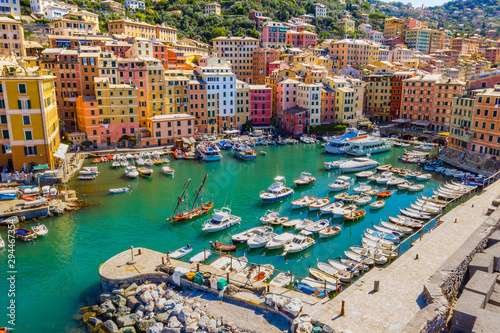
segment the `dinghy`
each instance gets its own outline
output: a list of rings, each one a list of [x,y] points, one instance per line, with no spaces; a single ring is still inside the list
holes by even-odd
[[[380,198],[387,198],[392,196],[393,192],[391,191],[383,191],[385,192],[381,192],[377,194],[377,197]]]
[[[332,214],[333,210],[336,208],[342,207],[344,204],[341,202],[333,202],[321,208],[320,209],[321,214]]]
[[[372,171],[363,171],[359,172],[355,174],[356,178],[361,179],[363,179],[368,178],[374,175],[374,172]]]
[[[367,191],[371,190],[371,186],[367,185],[360,185],[360,186],[353,188],[353,192],[358,194],[363,193]]]
[[[304,229],[309,226],[315,223],[313,221],[309,219],[305,219],[295,225],[296,230],[300,230]]]
[[[284,233],[279,235],[278,235],[273,238],[266,243],[266,248],[270,250],[277,249],[284,247],[284,246],[292,241],[295,237],[295,235],[291,233]]]
[[[409,209],[400,209],[401,214],[409,217],[419,219],[428,220],[430,219],[430,215],[426,213],[420,213],[408,210]]]
[[[368,204],[372,201],[372,197],[365,195],[354,200],[354,203],[360,206]]]
[[[236,245],[245,243],[251,238],[260,233],[274,230],[270,227],[263,226],[259,227],[256,227],[252,228],[231,236],[232,242],[232,243]]]
[[[197,254],[190,258],[190,263],[201,263],[203,262],[211,256],[212,252],[211,250],[207,249]]]
[[[284,256],[288,253],[295,253],[303,251],[311,247],[315,244],[315,241],[310,237],[306,236],[302,234],[297,234],[292,241],[284,246]]]
[[[376,264],[378,265],[382,265],[386,263],[387,263],[388,260],[389,259],[376,251],[371,251],[368,249],[360,247],[350,247],[350,250],[354,253],[367,258],[373,259]]]
[[[332,212],[334,220],[336,218],[343,218],[345,215],[354,211],[358,208],[357,207],[356,205],[348,205],[350,206],[338,207],[334,208]]]
[[[279,214],[278,212],[274,212],[270,210],[268,210],[264,215],[264,216],[260,218],[261,223],[265,225],[265,224],[269,224],[279,218]]]
[[[349,188],[351,184],[350,183],[350,177],[346,176],[341,176],[337,178],[337,179],[334,183],[330,183],[328,186],[331,192],[332,191],[340,191],[345,190]]]
[[[315,234],[329,226],[329,221],[325,219],[324,219],[313,223],[313,224],[308,226],[304,228],[304,230],[310,232],[311,234]]]
[[[344,215],[344,220],[349,221],[351,221],[356,220],[361,218],[366,214],[366,210],[360,210],[354,211],[354,210]]]
[[[287,217],[280,217],[282,218],[277,218],[277,219],[269,223],[273,226],[277,226],[282,225],[282,224],[287,222],[290,219]]]
[[[319,291],[324,291],[326,287],[326,292],[331,292],[335,291],[340,290],[342,289],[340,284],[325,282],[327,281],[322,281],[310,278],[311,277],[306,277],[300,281],[301,283],[306,285]]]
[[[30,241],[34,241],[35,238],[37,238],[37,234],[27,229],[21,228],[16,228],[13,230],[16,237],[17,238],[22,240],[26,242]]]
[[[376,231],[391,235],[392,235],[399,238],[404,237],[404,233],[401,232],[396,230],[387,228],[382,226],[374,225],[373,226],[373,227],[375,230]]]
[[[213,242],[211,241],[209,242],[212,248],[212,249],[217,250],[223,252],[235,252],[237,248],[236,249],[236,245],[232,244],[225,244],[217,241]]]
[[[350,269],[355,269],[364,271],[368,271],[370,269],[370,265],[361,263],[350,259],[346,259],[339,257],[340,262],[343,264],[347,265],[352,268]]]
[[[327,263],[319,262],[318,260],[317,266],[319,270],[334,277],[339,279],[341,282],[345,282],[347,283],[351,282],[352,278],[351,273],[345,270],[340,270],[334,267]]]
[[[38,236],[45,236],[48,234],[48,230],[46,226],[42,224],[37,224],[37,226],[34,226],[31,228],[34,233]]]
[[[392,166],[389,164],[386,165],[378,166],[376,168],[377,171],[387,171],[391,170]]]
[[[272,239],[278,235],[274,232],[268,231],[257,234],[249,239],[248,238],[247,245],[251,248],[259,248],[263,247]]]
[[[366,237],[362,237],[362,240],[363,246],[367,246],[375,248],[386,249],[390,251],[394,251],[396,249],[396,245],[392,244],[383,243],[380,241],[375,239],[371,239]]]
[[[325,292],[323,290],[317,289],[308,285],[300,283],[297,287],[298,290],[304,293],[318,298],[322,298],[326,296]]]
[[[408,190],[411,192],[415,192],[420,191],[424,188],[424,185],[422,184],[417,184],[415,185],[409,186]]]
[[[140,167],[136,169],[138,171],[140,175],[147,177],[151,177],[153,173],[153,169],[152,169],[145,167]]]
[[[354,267],[352,267],[339,261],[335,260],[328,259],[328,263],[333,267],[339,270],[347,271],[348,272],[355,276],[359,275],[359,271],[358,268]]]
[[[130,186],[127,186],[127,187],[111,189],[109,189],[110,194],[114,194],[125,193],[129,191],[130,190]]]
[[[333,236],[337,234],[341,231],[342,228],[341,225],[332,225],[334,226],[329,226],[319,231],[319,236],[320,238],[324,238]]]
[[[375,263],[373,259],[365,256],[362,256],[350,251],[344,251],[345,256],[349,259],[355,261],[355,262],[364,264],[369,266],[373,266]]]
[[[367,191],[364,192],[365,195],[371,195],[369,196],[377,195],[379,193],[379,189],[377,188],[373,189],[371,189]]]
[[[383,200],[378,200],[370,204],[370,208],[373,209],[379,209],[384,207],[385,205],[385,201]]]
[[[312,177],[310,173],[304,172],[302,172],[299,178],[298,178],[293,181],[297,186],[298,187],[309,185],[315,182],[315,177]]]
[[[318,199],[313,203],[309,205],[309,211],[314,211],[319,210],[322,208],[326,206],[330,203],[330,198],[326,197]]]
[[[299,209],[307,207],[313,203],[315,203],[317,200],[316,196],[305,196],[305,197],[295,200],[290,203],[291,207],[291,209]]]
[[[378,243],[383,244],[389,246],[394,246],[394,242],[390,240],[379,237],[365,232],[364,235],[365,238],[369,239]]]
[[[193,250],[191,246],[187,245],[188,246],[182,247],[180,248],[170,254],[170,258],[177,259],[183,257],[192,252],[192,250]]]
[[[282,272],[281,272],[268,283],[277,287],[285,287],[291,283],[292,281],[292,275],[288,273]]]
[[[309,273],[316,279],[321,282],[326,281],[327,283],[334,284],[340,283],[340,282],[339,278],[326,273],[318,269],[313,268],[309,268]]]
[[[389,221],[395,224],[406,227],[414,229],[418,229],[422,227],[424,225],[421,221],[413,219],[409,217],[398,215],[396,218],[389,216]]]
[[[393,223],[382,221],[381,220],[381,225],[386,228],[394,230],[401,232],[405,234],[411,234],[412,230],[411,228],[400,225],[395,224]]]
[[[289,220],[283,223],[282,224],[283,228],[290,228],[294,227],[303,220],[299,219],[291,219],[293,220]]]
[[[429,180],[433,177],[432,176],[431,174],[422,174],[417,176],[416,175],[416,180],[418,181],[422,181]]]
[[[383,239],[388,240],[394,243],[399,243],[399,237],[395,236],[391,234],[387,234],[382,232],[377,231],[367,228],[366,231],[367,233],[379,238]]]
[[[169,175],[173,176],[175,171],[173,168],[167,166],[163,166],[162,168],[162,172],[168,175]]]

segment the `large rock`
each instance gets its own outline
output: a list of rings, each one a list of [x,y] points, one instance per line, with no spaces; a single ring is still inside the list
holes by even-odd
[[[156,310],[163,310],[164,306],[164,304],[168,301],[164,298],[160,298],[155,302]]]
[[[123,295],[124,291],[124,289],[114,289],[113,291],[112,289],[112,294],[117,295]]]
[[[145,310],[148,312],[154,311],[155,307],[155,302],[153,301],[151,301],[145,305]]]
[[[84,313],[82,317],[82,321],[85,323],[87,322],[89,318],[94,317],[98,314],[95,312],[87,312],[85,313]]]
[[[206,316],[204,316],[200,318],[198,324],[201,328],[205,328],[208,323],[211,320]]]
[[[186,323],[187,321],[187,320],[192,313],[192,311],[190,307],[185,306],[179,313],[178,318],[180,322]]]
[[[177,317],[173,316],[168,320],[168,327],[173,328],[178,328],[182,326],[181,322],[179,321]]]
[[[185,332],[187,333],[191,333],[196,332],[196,331],[198,328],[198,323],[195,321],[191,323],[187,326],[186,325]]]
[[[110,299],[102,304],[101,305],[99,310],[100,314],[110,313],[114,313],[116,310],[115,306],[114,306],[112,301]]]
[[[127,326],[129,327],[120,328],[118,332],[121,333],[136,333],[136,331],[135,327],[131,326]]]
[[[137,307],[140,303],[138,299],[134,296],[129,296],[127,299],[127,303],[126,305],[130,308],[132,312],[136,312],[135,311]]]
[[[118,327],[122,328],[128,326],[134,326],[137,321],[139,320],[139,316],[136,314],[128,314],[130,315],[123,316],[116,319],[116,324],[117,322]]]
[[[175,315],[179,315],[179,314],[183,309],[184,308],[182,304],[178,304],[173,308],[173,312]]]
[[[127,315],[129,315],[131,313],[131,309],[129,307],[123,306],[121,306],[117,308],[114,314],[114,315],[116,318],[121,317]]]
[[[155,323],[155,325],[147,329],[146,333],[161,333],[163,329],[164,326],[163,323]]]
[[[109,300],[113,297],[113,294],[110,292],[104,292],[100,294],[99,299],[100,303],[103,303]]]
[[[157,322],[161,322],[165,324],[167,324],[171,314],[171,311],[164,311],[166,312],[161,312],[156,314],[155,317],[154,317]]]
[[[116,295],[112,297],[111,300],[116,307],[125,306],[127,303],[127,299],[120,295]]]
[[[119,330],[116,324],[112,320],[108,320],[104,322],[101,328],[106,332],[109,333],[118,333]]]
[[[212,332],[216,330],[217,326],[217,324],[216,320],[212,318],[213,319],[210,319],[206,325],[206,328],[210,331]]]
[[[182,329],[180,328],[174,328],[168,327],[164,327],[163,331],[161,332],[164,333],[181,333],[182,331]]]
[[[175,294],[172,298],[173,301],[177,303],[177,304],[182,302],[184,298],[181,296],[177,294]]]
[[[171,300],[167,300],[163,305],[164,309],[168,310],[169,309],[173,309],[175,308],[177,304],[173,301]]]
[[[141,294],[140,298],[141,302],[142,302],[146,304],[154,300],[149,290],[146,290]]]
[[[95,317],[90,317],[87,322],[87,326],[90,332],[92,332],[97,329],[103,324],[101,320]]]
[[[172,298],[175,294],[175,292],[174,291],[169,289],[169,290],[166,291],[164,295],[165,298],[168,299]]]
[[[140,295],[146,291],[151,291],[155,289],[156,287],[156,285],[154,284],[144,284],[138,287],[137,286],[136,293]]]
[[[153,327],[156,323],[157,322],[153,319],[141,319],[136,323],[136,327],[139,332],[144,333],[146,332],[148,328]]]
[[[133,291],[135,293],[137,289],[137,284],[135,283],[133,283],[124,290],[125,293]]]

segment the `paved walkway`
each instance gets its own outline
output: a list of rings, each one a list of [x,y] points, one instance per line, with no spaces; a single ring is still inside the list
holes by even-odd
[[[310,315],[340,332],[400,332],[414,316],[425,304],[422,297],[423,285],[429,278],[467,239],[487,218],[485,214],[493,199],[500,195],[500,181],[491,186],[480,196],[473,197],[468,201],[452,210],[442,218],[444,222],[437,228],[430,233],[425,235],[421,241],[417,241],[413,247],[388,267],[375,269],[371,271],[335,298],[324,303],[315,305]],[[381,281],[378,293],[373,291],[374,281]],[[341,301],[345,301],[345,316],[339,316],[341,309]],[[417,253],[419,258],[415,259]]]

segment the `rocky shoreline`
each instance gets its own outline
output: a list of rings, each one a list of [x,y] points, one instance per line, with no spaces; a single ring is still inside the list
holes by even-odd
[[[222,315],[214,315],[225,303],[216,300],[215,306],[192,296],[189,291],[183,290],[165,283],[157,284],[146,282],[141,285],[134,283],[124,289],[115,289],[110,292],[104,292],[99,295],[98,304],[82,308],[76,318],[89,333],[177,333],[204,332],[208,333],[225,332],[264,332],[259,329],[243,323],[240,328],[234,321],[226,320]],[[272,315],[266,313],[264,323],[272,320]],[[283,332],[284,330],[272,327],[274,332]],[[235,312],[231,308],[228,313]],[[252,318],[245,318],[245,320],[252,320]]]

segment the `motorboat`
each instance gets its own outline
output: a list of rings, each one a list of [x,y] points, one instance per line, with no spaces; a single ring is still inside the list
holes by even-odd
[[[248,238],[247,245],[251,248],[259,248],[263,247],[272,239],[277,236],[277,234],[271,231],[265,231],[254,236],[249,239]]]
[[[205,249],[205,250],[197,254],[190,258],[190,263],[201,263],[205,261],[212,255],[212,251],[208,249]]]
[[[416,204],[412,203],[411,205],[410,203],[410,207],[415,210],[424,212],[433,215],[437,214],[441,212],[441,209],[433,206],[422,204]]]
[[[351,147],[352,143],[358,140],[364,139],[368,137],[367,133],[359,130],[355,128],[347,128],[345,133],[343,135],[330,138],[327,142],[325,146],[326,152],[330,154],[343,154]]]
[[[354,246],[349,249],[354,253],[367,258],[373,259],[376,264],[381,265],[387,263],[388,259],[388,258],[377,251],[375,250],[369,251],[371,250],[366,248],[360,247],[354,247]]]
[[[350,206],[340,207],[334,208],[332,212],[334,220],[336,218],[342,218],[346,215],[356,210],[358,206],[354,205],[348,205]]]
[[[270,186],[266,192],[262,191],[260,197],[264,203],[271,203],[279,201],[290,196],[294,193],[294,190],[290,188],[285,186],[286,182],[285,183],[285,178],[281,176],[274,177],[275,182]]]
[[[349,266],[350,268],[354,270],[355,269],[364,271],[368,271],[369,270],[371,265],[369,265],[365,263],[361,263],[347,258],[347,259],[339,257],[340,262],[345,265]]]
[[[302,281],[304,281],[309,278],[306,278],[301,280],[301,283],[298,284],[297,289],[297,290],[314,297],[321,298],[325,297],[326,295],[325,291],[322,289],[318,289],[302,283]],[[311,279],[309,280],[314,280],[312,279]],[[336,288],[332,289],[335,290],[335,289]]]
[[[377,225],[373,225],[373,227],[375,230],[375,231],[390,235],[392,235],[399,238],[404,237],[405,234],[404,233],[397,230],[392,229]]]
[[[388,151],[393,147],[393,143],[391,141],[387,141],[381,138],[369,137],[370,138],[363,139],[353,142],[349,149],[345,151],[347,154],[357,156],[362,156],[370,154],[380,153]]]
[[[356,178],[361,179],[365,179],[370,177],[374,175],[374,172],[372,171],[362,171],[355,174]]]
[[[208,141],[204,141],[198,145],[197,149],[201,157],[201,159],[207,162],[214,161],[220,161],[222,157],[222,156],[218,147],[214,144]]]
[[[147,177],[151,177],[153,173],[153,169],[152,169],[145,167],[140,167],[136,169],[138,171],[140,175]]]
[[[193,248],[191,246],[187,245],[178,249],[177,250],[170,253],[170,258],[174,259],[178,259],[187,255],[192,252]]]
[[[142,158],[140,158],[136,160],[136,164],[139,166],[144,166],[145,164],[145,160]]]
[[[332,237],[332,236],[336,235],[341,231],[342,227],[341,225],[332,225],[334,226],[329,226],[323,229],[318,232],[320,238]]]
[[[227,207],[223,207],[222,209],[218,210],[214,210],[214,213],[212,219],[206,221],[203,226],[202,230],[208,232],[208,233],[221,231],[229,228],[241,222],[241,217],[236,216],[231,214],[231,209]]]
[[[318,260],[317,266],[319,270],[329,275],[334,277],[342,282],[348,283],[352,281],[352,276],[350,272],[345,270],[341,270],[334,267],[327,263],[319,262]]]
[[[343,263],[339,261],[335,260],[328,259],[328,264],[336,269],[346,271],[350,273],[354,276],[360,275],[359,274],[359,269],[355,267],[350,267],[352,266]]]
[[[308,277],[306,277],[300,281],[301,284],[311,288],[313,291],[314,289],[316,294],[311,294],[314,296],[319,297],[323,297],[325,288],[327,292],[331,292],[336,291],[341,289],[341,284],[333,283],[328,282],[324,280],[319,280]],[[305,291],[298,289],[303,292],[312,295],[307,291]],[[319,296],[322,294],[323,292],[323,296]]]
[[[287,221],[282,223],[283,228],[291,228],[296,226],[297,224],[302,222],[302,219],[290,219]]]
[[[245,243],[251,238],[261,233],[268,232],[274,230],[270,227],[262,226],[258,227],[255,227],[231,236],[232,243],[236,245]]]
[[[298,209],[307,207],[312,204],[316,202],[317,200],[316,196],[305,196],[305,197],[295,200],[290,203],[291,207],[291,209]]]
[[[382,171],[382,172],[386,171],[390,171],[392,167],[392,165],[388,164],[384,165],[383,165],[376,167],[377,172],[378,171]]]
[[[314,224],[314,221],[313,221],[309,219],[305,219],[303,220],[302,220],[298,223],[295,225],[295,229],[298,230],[302,230]]]
[[[360,157],[356,157],[351,160],[341,164],[338,168],[343,172],[356,172],[374,168],[380,164],[377,161],[366,158]]]
[[[163,166],[162,168],[162,172],[168,175],[174,176],[174,174],[175,170],[172,168],[167,166]]]
[[[367,185],[359,185],[361,186],[354,187],[353,190],[354,193],[363,193],[370,190],[371,188],[371,186]]]
[[[299,178],[295,179],[293,182],[299,187],[305,186],[311,184],[315,182],[316,178],[311,176],[311,174],[306,172],[302,172]]]
[[[411,186],[415,185],[413,183],[408,181],[405,181],[397,185],[399,191],[400,190],[408,190],[410,186]]]
[[[264,216],[260,218],[260,220],[263,225],[272,223],[273,222],[279,218],[279,213],[271,210],[268,210],[264,215]]]
[[[310,237],[300,233],[300,234],[296,235],[292,241],[284,246],[284,254],[291,253],[295,253],[303,251],[311,247],[315,244],[315,241]]]
[[[401,214],[407,216],[411,218],[421,219],[424,220],[428,220],[430,219],[430,215],[426,213],[413,211],[406,209],[400,209]]]
[[[365,205],[370,203],[372,201],[372,197],[370,196],[364,195],[354,200],[354,203],[359,206]]]
[[[278,226],[284,224],[282,223],[286,223],[289,219],[288,217],[280,217],[275,220],[270,222],[271,225],[274,226]]]
[[[137,178],[139,174],[135,166],[129,165],[125,170],[125,175],[129,178]]]
[[[310,225],[305,227],[304,230],[310,232],[311,234],[315,234],[329,226],[329,220],[323,219],[321,220],[319,220]]]
[[[22,240],[26,242],[30,241],[34,241],[35,238],[37,238],[37,234],[30,230],[23,228],[14,228],[13,231],[16,237],[17,238]]]
[[[322,198],[317,199],[314,203],[313,203],[309,205],[309,211],[316,211],[326,206],[330,203],[330,198],[326,197]]]
[[[336,208],[341,207],[344,205],[343,202],[334,202],[320,208],[321,215],[322,214],[332,214],[333,210]]]
[[[376,182],[379,184],[386,184],[388,180],[394,178],[394,174],[390,171],[385,171],[377,178]]]
[[[358,263],[365,264],[363,265],[373,266],[375,263],[373,259],[362,255],[360,255],[350,251],[344,251],[345,256],[349,259]]]
[[[379,209],[384,207],[385,205],[385,201],[383,200],[378,200],[370,204],[370,208],[373,209]]]
[[[254,150],[249,146],[241,144],[236,144],[233,148],[233,152],[235,156],[245,161],[254,160],[256,159],[256,154]]]
[[[130,186],[127,186],[127,187],[111,189],[109,189],[110,194],[114,194],[125,193],[129,191],[130,190]]]
[[[394,191],[382,191],[384,192],[379,192],[377,195],[378,198],[387,198],[392,196],[393,192]]]
[[[363,217],[366,213],[366,210],[351,210],[353,211],[349,212],[343,216],[344,220],[350,221],[359,219]]]
[[[119,168],[120,166],[120,162],[118,161],[113,161],[112,164],[112,168]]]
[[[288,233],[283,233],[278,235],[274,237],[265,244],[266,248],[270,250],[277,249],[284,247],[284,246],[292,241],[295,237],[295,235],[287,232]]]
[[[367,191],[364,192],[365,195],[368,195],[373,196],[378,194],[379,193],[379,189],[378,188],[374,188],[372,189],[371,189]]]
[[[388,180],[387,179],[386,185],[389,186],[398,186],[400,184],[407,182],[404,178],[394,177]]]
[[[415,185],[409,186],[408,190],[411,192],[415,192],[420,191],[424,188],[424,185],[422,184],[417,184]]]
[[[324,162],[324,166],[326,170],[338,169],[342,163],[344,163],[348,161],[346,160],[337,160],[339,161]]]
[[[289,273],[281,272],[270,281],[269,284],[278,287],[285,287],[291,283],[293,278],[291,274]]]
[[[393,217],[389,216],[388,218],[390,222],[400,226],[407,227],[413,229],[418,229],[422,227],[423,226],[423,222],[419,220],[411,218],[406,216],[400,215],[396,216],[398,217]]]
[[[235,252],[237,249],[236,245],[232,244],[227,244],[217,241],[214,242],[210,241],[211,248],[220,252]]]
[[[98,174],[98,167],[96,166],[92,167],[87,167],[81,168],[83,169],[79,171],[80,176],[81,175],[94,175]]]
[[[34,233],[38,236],[45,236],[48,234],[48,230],[46,226],[38,223],[36,226],[34,226],[31,228]]]
[[[328,185],[330,191],[340,191],[348,189],[351,185],[350,181],[351,181],[350,177],[346,176],[339,176],[334,182]]]

